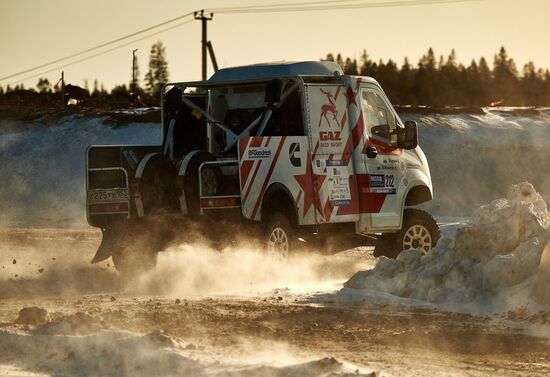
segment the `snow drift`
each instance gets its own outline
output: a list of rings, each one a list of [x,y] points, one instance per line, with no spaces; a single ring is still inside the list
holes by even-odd
[[[338,296],[341,300],[380,297],[380,293],[406,299],[402,302],[418,304],[424,302],[435,304],[443,308],[483,313],[507,310],[523,306],[540,306],[550,308],[550,298],[547,293],[550,289],[550,246],[547,247],[541,262],[541,257],[550,238],[550,214],[544,201],[529,182],[511,186],[506,197],[480,207],[473,214],[469,224],[459,229],[454,237],[441,239],[436,247],[423,257],[418,250],[411,249],[400,254],[397,259],[380,258],[374,269],[357,273],[345,283]]]

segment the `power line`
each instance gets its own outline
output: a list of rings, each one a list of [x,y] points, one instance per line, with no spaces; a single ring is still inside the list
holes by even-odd
[[[327,0],[325,1],[312,1],[298,2],[278,4],[270,4],[258,5],[242,6],[226,7],[210,9],[206,11],[227,12],[234,10],[253,9],[257,9],[278,7],[287,6],[292,6],[328,4],[336,4],[356,2],[366,1],[364,0]]]
[[[269,13],[299,11],[312,11],[335,10],[355,9],[428,5],[446,4],[485,1],[483,0],[403,0],[392,1],[366,2],[363,0],[325,0],[321,1],[286,3],[228,7],[210,9],[208,12],[225,13],[229,14],[244,13]],[[196,12],[190,12],[185,14],[107,42],[37,66],[0,78],[1,81],[28,73],[51,65],[57,63],[103,48],[132,37],[193,15]],[[148,36],[78,60],[40,73],[16,82],[19,82],[71,65],[81,62],[139,41],[172,29],[192,21],[192,19],[183,23]]]
[[[318,11],[335,10],[358,9],[373,8],[396,7],[447,4],[473,2],[484,1],[482,0],[415,0],[405,1],[407,0],[396,1],[360,3],[352,3],[353,0],[343,1],[334,1],[292,3],[267,5],[261,6],[249,6],[226,8],[218,8],[208,9],[209,12],[230,14],[243,13],[274,13],[300,11]]]
[[[192,19],[186,21],[172,26],[159,31],[137,39],[131,41],[115,47],[100,52],[80,59],[75,61],[70,62],[41,72],[13,82],[7,85],[12,85],[40,76],[53,71],[56,71],[69,66],[91,59],[130,45],[157,35],[176,28],[180,27],[189,23],[194,20]]]
[[[88,53],[102,48],[116,43],[135,36],[143,33],[157,28],[192,15],[193,11],[185,14],[166,21],[160,23],[135,32],[127,35],[78,52],[40,65],[0,78],[0,82],[1,81],[18,76],[26,73],[31,72],[44,67]]]

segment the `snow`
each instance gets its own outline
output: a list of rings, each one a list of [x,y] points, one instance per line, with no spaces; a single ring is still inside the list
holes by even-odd
[[[469,223],[462,227],[450,238],[442,238],[434,249],[424,256],[417,250],[411,249],[401,253],[396,259],[381,257],[374,269],[358,272],[347,281],[337,295],[339,302],[379,300],[382,294],[394,302],[411,305],[426,303],[443,310],[454,310],[478,314],[500,312],[525,307],[536,309],[550,309],[550,299],[546,293],[550,288],[550,214],[543,199],[530,183],[525,182],[511,187],[506,197],[480,207],[474,213]]]
[[[73,115],[61,119],[52,124],[45,124],[41,122],[24,123],[8,120],[0,120],[0,174],[3,178],[0,190],[0,224],[12,226],[24,226],[65,225],[84,225],[86,221],[85,212],[85,151],[90,144],[144,144],[148,145],[161,144],[161,125],[150,123],[134,123],[119,127],[103,124],[109,120],[103,116],[90,118]]]
[[[289,355],[292,350],[273,342],[268,346],[271,352],[262,352],[261,342],[255,343],[255,352],[251,352],[237,361],[227,352],[221,353],[214,348],[197,345],[168,335],[161,331],[142,334],[119,330],[108,326],[101,320],[85,313],[77,313],[60,317],[49,323],[35,327],[30,326],[25,328],[12,325],[0,332],[0,369],[3,375],[31,377],[47,375],[66,376],[171,376],[179,375],[200,376],[315,376],[343,376],[352,374],[359,376],[375,375],[362,373],[355,367],[332,358],[315,358]]]
[[[541,190],[541,194],[546,201],[550,201],[550,176],[539,171],[550,158],[550,110],[486,108],[483,114],[428,115],[414,114],[401,114],[404,120],[418,121],[420,143],[429,161],[435,192],[434,200],[426,205],[434,215],[468,217],[477,206],[492,199],[512,183],[528,180]],[[158,123],[131,123],[115,127],[108,116],[86,116],[72,115],[53,121],[48,120],[29,122],[0,119],[0,173],[3,177],[0,189],[0,226],[85,226],[85,151],[89,144],[161,144],[161,129]],[[132,113],[144,113],[152,109],[132,109]],[[118,113],[127,114],[123,109]]]

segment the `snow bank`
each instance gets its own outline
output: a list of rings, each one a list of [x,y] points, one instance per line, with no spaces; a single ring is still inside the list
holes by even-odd
[[[81,225],[86,224],[85,207],[85,151],[90,144],[160,144],[162,135],[159,123],[131,123],[121,126],[108,125],[109,119],[105,117],[90,118],[76,115],[72,115],[57,120],[52,125],[37,121],[29,123],[9,120],[0,120],[0,175],[2,179],[0,190],[0,225],[19,226],[70,225],[74,223]]]
[[[428,159],[435,192],[433,201],[426,206],[432,214],[442,215],[469,216],[479,206],[505,194],[506,187],[519,182],[528,181],[538,188],[546,202],[550,202],[550,175],[546,173],[550,159],[550,109],[514,108],[484,108],[482,114],[401,114],[402,120],[415,120],[419,127],[419,142]]]
[[[418,250],[409,250],[401,253],[396,260],[381,257],[374,269],[357,273],[345,283],[338,295],[340,300],[380,298],[381,293],[405,299],[400,301],[409,303],[428,302],[443,308],[481,313],[507,310],[524,305],[537,305],[550,308],[549,296],[542,293],[550,291],[550,245],[541,264],[541,256],[550,238],[550,215],[544,201],[530,183],[525,182],[511,187],[506,197],[483,206],[474,212],[469,224],[459,229],[454,238],[442,238],[436,247],[423,257]]]
[[[499,195],[503,195],[502,188],[527,179],[541,190],[546,201],[550,201],[550,175],[540,173],[543,164],[550,160],[550,110],[544,109],[524,111],[520,109],[486,108],[483,114],[426,115],[416,114],[401,114],[404,120],[418,121],[420,144],[428,157],[435,189],[434,201],[429,203],[430,212],[440,215],[469,216],[473,209]],[[112,119],[104,116],[90,117],[71,115],[47,124],[48,120],[28,122],[0,119],[0,175],[2,179],[0,190],[0,225],[19,226],[34,226],[85,225],[84,161],[86,147],[91,144],[161,144],[161,131],[158,123],[129,123],[117,126],[112,125]],[[133,113],[147,110],[133,109]]]
[[[223,350],[209,349],[173,337],[159,331],[146,334],[140,334],[109,328],[100,320],[82,312],[58,318],[50,323],[35,327],[25,328],[12,325],[0,331],[0,374],[23,376],[51,375],[60,376],[231,376],[334,376],[375,376],[375,373],[367,374],[355,373],[356,368],[332,358],[303,359],[296,362],[296,358],[276,351],[278,344],[273,344],[271,356],[263,359],[257,357],[245,356],[240,360],[236,359]]]

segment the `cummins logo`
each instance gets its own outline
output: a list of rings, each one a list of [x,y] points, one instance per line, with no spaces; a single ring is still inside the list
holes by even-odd
[[[271,157],[271,150],[269,149],[249,149],[248,152],[248,158],[254,159],[261,158],[267,158]]]
[[[296,167],[300,167],[301,165],[300,148],[300,144],[298,143],[292,143],[289,147],[289,156],[291,164]]]

